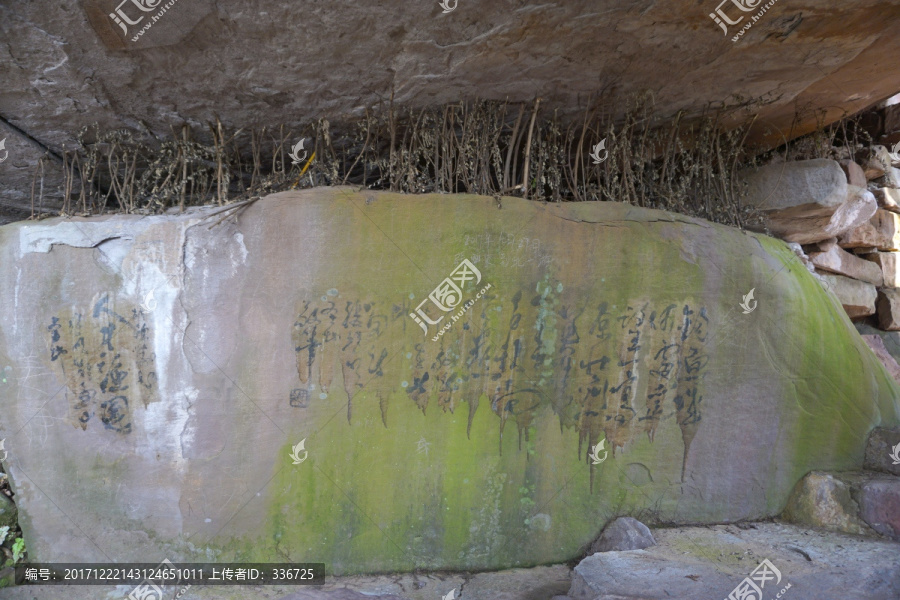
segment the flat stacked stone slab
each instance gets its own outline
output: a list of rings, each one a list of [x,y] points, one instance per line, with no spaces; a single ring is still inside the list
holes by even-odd
[[[834,294],[840,302],[848,316],[852,318],[860,318],[875,314],[876,310],[875,304],[878,294],[874,285],[839,275],[821,273],[819,277],[824,283],[826,288]]]
[[[882,287],[884,280],[881,266],[847,252],[835,244],[827,252],[818,252],[809,254],[810,261],[817,268],[872,284],[877,287]]]
[[[887,288],[878,291],[877,296],[877,306],[878,320],[880,328],[886,331],[896,331],[900,330],[900,290]]]
[[[747,183],[746,204],[762,211],[765,215],[767,227],[777,236],[787,241],[803,244],[809,244],[837,236],[864,223],[872,217],[877,206],[873,195],[861,188],[854,188],[853,194],[848,186],[847,177],[839,164],[835,161],[824,159],[769,164],[757,169],[741,171],[740,177]]]
[[[878,209],[868,222],[863,223],[847,231],[839,237],[839,245],[843,248],[855,248],[859,247],[876,248],[883,251],[897,251],[900,247],[900,215],[883,209]]]
[[[883,285],[887,287],[894,288],[900,287],[900,268],[898,268],[898,257],[900,253],[886,252],[873,252],[862,255],[863,259],[873,262],[881,269],[882,275]]]

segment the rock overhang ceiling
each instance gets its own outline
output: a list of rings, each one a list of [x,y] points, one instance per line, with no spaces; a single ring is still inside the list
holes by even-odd
[[[758,113],[751,141],[774,145],[874,104],[899,91],[900,0],[870,0],[856,3],[741,0],[682,2],[476,2],[472,0],[366,3],[343,0],[326,3],[223,0],[87,0],[81,3],[57,5],[43,1],[0,4],[0,132],[13,159],[0,166],[0,180],[13,195],[29,197],[38,158],[49,150],[52,161],[77,145],[78,132],[96,122],[102,131],[125,127],[166,138],[186,123],[201,136],[216,116],[231,129],[308,123],[323,116],[335,123],[360,116],[367,108],[384,111],[392,98],[395,106],[416,107],[481,98],[519,102],[542,98],[542,109],[574,119],[599,98],[612,118],[624,115],[636,93],[652,91],[657,116],[697,115],[712,106],[747,104],[748,110],[735,113],[735,121]]]

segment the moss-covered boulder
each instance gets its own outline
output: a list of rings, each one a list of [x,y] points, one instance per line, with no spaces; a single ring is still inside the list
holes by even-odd
[[[900,424],[900,391],[854,329],[835,298],[828,294],[781,241],[685,217],[613,203],[552,205],[472,196],[406,196],[336,188],[277,194],[248,206],[232,219],[212,208],[168,216],[116,216],[13,224],[0,228],[0,364],[4,374],[0,410],[13,483],[30,554],[35,561],[159,560],[323,561],[333,573],[414,569],[487,569],[548,563],[575,558],[615,515],[631,515],[648,522],[720,522],[780,514],[794,485],[809,471],[852,469],[862,465],[867,433],[875,426]]]

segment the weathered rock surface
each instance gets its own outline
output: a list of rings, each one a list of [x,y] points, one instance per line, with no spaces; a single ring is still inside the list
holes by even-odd
[[[850,600],[894,600],[900,596],[900,545],[889,541],[871,541],[851,535],[807,530],[780,523],[756,523],[745,529],[722,525],[705,528],[658,529],[653,531],[659,543],[650,549],[615,553],[598,553],[586,558],[576,566],[568,596],[576,600],[587,600],[619,598],[649,600],[725,598],[767,558],[781,577],[766,580],[762,585],[763,598],[773,598],[790,584],[784,597],[794,600],[821,600],[825,598],[840,598]]]
[[[580,109],[587,97],[605,88],[609,107],[623,111],[630,93],[655,90],[660,114],[700,113],[710,104],[738,96],[758,103],[760,120],[755,137],[780,145],[784,135],[802,135],[896,93],[900,70],[893,60],[900,49],[900,24],[887,17],[897,6],[888,0],[856,4],[849,24],[841,2],[827,0],[769,10],[737,43],[730,40],[749,17],[731,4],[720,7],[730,19],[742,21],[724,31],[709,16],[717,7],[691,2],[659,4],[626,1],[598,9],[595,2],[479,5],[462,0],[451,13],[443,14],[438,2],[354,2],[249,4],[244,0],[181,0],[135,41],[131,41],[154,14],[116,0],[88,0],[65,10],[48,10],[45,2],[7,2],[0,6],[0,31],[4,40],[0,63],[5,65],[0,100],[0,115],[55,152],[73,147],[78,130],[97,121],[103,131],[144,123],[159,136],[187,121],[200,133],[216,112],[228,126],[306,124],[322,115],[334,119],[389,101],[393,89],[395,104],[415,106],[478,97],[515,101],[544,97],[546,106]],[[108,16],[120,7],[128,19],[144,21],[122,28]],[[16,198],[28,196],[30,179],[16,180]],[[796,105],[822,109],[797,116]],[[253,47],[263,61],[247,55],[246,48]],[[866,90],[849,95],[863,80]],[[0,167],[5,187],[7,173]]]
[[[861,485],[858,493],[859,515],[862,520],[875,531],[896,541],[900,541],[900,478],[892,476],[881,476],[868,481]]]
[[[872,284],[880,288],[884,282],[881,266],[847,252],[835,244],[827,252],[812,253],[808,256],[815,267]]]
[[[861,322],[856,322],[854,325],[861,335],[875,335],[881,338],[884,346],[894,359],[900,364],[900,332],[883,331],[872,326]]]
[[[870,535],[874,532],[859,518],[859,507],[851,494],[851,486],[840,478],[831,473],[819,472],[811,472],[797,484],[788,501],[782,516],[786,521],[800,525],[862,535]]]
[[[545,600],[555,595],[564,595],[571,585],[571,568],[566,565],[553,566],[480,573],[424,573],[371,576],[327,577],[320,586],[299,587],[277,586],[192,586],[184,597],[205,600],[332,600],[347,598],[355,600],[387,599],[414,600],[439,600],[455,589],[454,599],[463,600]],[[132,589],[125,586],[23,586],[0,592],[5,600],[77,600],[124,600]],[[170,585],[167,599],[180,589]]]
[[[833,292],[850,318],[858,318],[875,314],[876,310],[875,302],[878,297],[878,293],[872,284],[867,283],[839,275],[821,273],[819,276],[827,289]]]
[[[862,188],[866,188],[867,184],[867,179],[864,171],[861,166],[854,161],[846,159],[838,161],[845,174],[849,185],[856,186]]]
[[[885,427],[877,427],[870,433],[866,449],[864,463],[864,469],[892,474],[900,476],[900,461],[895,460],[891,457],[894,448],[900,445],[900,427],[889,428]]]
[[[592,545],[590,549],[591,553],[600,552],[634,550],[643,549],[657,544],[649,528],[639,521],[631,517],[619,517],[607,525],[599,537]]]
[[[844,248],[869,247],[876,248],[883,251],[895,251],[900,249],[900,215],[883,209],[878,209],[869,221],[851,229],[839,237],[839,245]]]
[[[764,211],[767,227],[777,236],[785,240],[802,244],[810,244],[838,236],[865,223],[876,213],[877,203],[873,195],[862,187],[848,186],[846,176],[837,162],[825,159],[808,160],[769,164],[754,170],[745,170],[740,175],[747,185],[746,204]]]
[[[888,252],[874,252],[861,256],[865,260],[871,261],[879,266],[882,272],[883,285],[887,287],[900,287],[900,269],[898,269],[898,257],[900,253]]]
[[[900,212],[900,189],[884,187],[886,188],[878,188],[872,191],[880,209],[881,208],[895,213]]]
[[[867,535],[879,534],[900,542],[900,478],[892,475],[862,471],[849,471],[837,473],[810,472],[797,486],[791,496],[783,514],[785,520],[801,525],[849,533]]]
[[[613,516],[643,511],[670,522],[703,522],[760,518],[780,513],[795,483],[808,471],[858,468],[872,426],[900,424],[900,391],[835,302],[781,241],[672,214],[611,203],[548,205],[471,196],[411,197],[338,188],[274,195],[249,206],[235,223],[205,209],[169,216],[127,216],[15,223],[0,231],[0,368],[9,369],[0,400],[0,425],[8,434],[10,477],[32,561],[150,560],[316,557],[338,573],[414,569],[486,569],[551,563],[577,556]],[[596,466],[584,453],[604,439],[609,457]],[[755,287],[754,311],[743,315],[736,303]],[[410,314],[439,321],[421,328]]]
[[[772,163],[755,169],[741,171],[740,177],[747,185],[747,205],[766,211],[796,209],[800,207],[823,214],[830,215],[846,201],[848,187],[847,179],[840,166],[836,161],[825,159],[808,160]]]
[[[900,290],[894,289],[883,289],[878,291],[877,296],[877,309],[879,326],[886,331],[895,331],[900,330]]]
[[[862,335],[863,338],[878,358],[885,368],[898,383],[900,383],[900,365],[887,349],[881,336],[877,335]]]
[[[347,589],[330,591],[310,590],[301,590],[283,597],[281,600],[405,600],[404,598],[392,594],[388,595],[365,595],[361,593]]]
[[[0,527],[7,526],[11,529],[15,527],[17,520],[17,508],[14,502],[4,494],[0,493]]]

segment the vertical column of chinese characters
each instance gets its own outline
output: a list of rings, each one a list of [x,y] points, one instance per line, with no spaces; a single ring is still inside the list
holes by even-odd
[[[647,396],[645,406],[645,414],[637,420],[643,424],[643,429],[652,443],[663,412],[662,404],[668,393],[676,387],[678,368],[680,341],[678,333],[675,329],[676,320],[675,316],[676,304],[670,304],[659,315],[654,311],[650,316],[648,325],[651,330],[659,332],[657,345],[651,347],[649,356]]]
[[[324,301],[318,313],[320,330],[318,382],[322,392],[327,394],[332,382],[335,362],[339,360],[340,337],[335,327],[339,312],[334,301],[329,299]]]
[[[305,384],[309,383],[313,368],[321,342],[317,339],[318,329],[321,323],[318,307],[311,306],[310,301],[304,301],[302,310],[293,326],[293,340],[297,357],[297,368],[300,381]]]
[[[554,408],[558,414],[565,414],[574,400],[569,389],[578,362],[575,357],[580,339],[576,322],[585,309],[577,310],[563,304],[559,312],[559,319],[562,325],[559,340],[557,367],[558,377],[555,382],[555,392],[552,396]]]
[[[365,331],[363,338],[366,343],[365,354],[367,360],[366,377],[366,385],[374,379],[374,384],[370,388],[378,398],[380,404],[384,398],[384,393],[381,388],[380,383],[384,375],[383,369],[389,353],[382,337],[387,327],[388,317],[377,310],[376,305],[373,303],[362,306],[366,314]]]
[[[506,334],[501,344],[493,353],[493,359],[488,370],[489,383],[487,396],[491,399],[493,410],[498,411],[501,398],[513,392],[515,379],[524,372],[523,358],[525,351],[525,343],[522,324],[522,313],[520,305],[523,295],[521,289],[512,296],[512,310],[508,321]],[[502,313],[506,313],[505,307]]]
[[[682,473],[683,478],[689,449],[702,417],[702,402],[701,385],[709,358],[705,346],[709,321],[704,307],[695,313],[686,303],[682,312],[683,316],[681,330],[680,371],[678,385],[674,401],[676,408],[676,421],[681,429],[685,449]]]
[[[606,369],[611,361],[607,353],[612,335],[610,324],[612,318],[606,302],[601,302],[596,309],[596,315],[591,322],[585,337],[589,347],[586,358],[579,361],[578,366],[582,374],[578,380],[586,380],[583,388],[579,387],[575,393],[583,397],[577,425],[579,433],[579,456],[584,447],[584,442],[587,442],[586,460],[592,446],[597,443],[605,425],[604,418],[608,409],[609,379]]]
[[[646,319],[647,304],[639,308],[627,306],[624,315],[616,319],[621,322],[621,329],[625,331],[624,348],[620,353],[620,357],[617,366],[624,369],[621,382],[609,390],[617,405],[612,414],[606,414],[606,422],[607,436],[611,443],[611,451],[617,446],[624,446],[629,436],[629,427],[636,414],[633,404],[635,394],[637,378],[637,372],[643,327]]]

